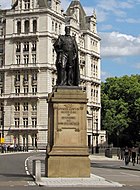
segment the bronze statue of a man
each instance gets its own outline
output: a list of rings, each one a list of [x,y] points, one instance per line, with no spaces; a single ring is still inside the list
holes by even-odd
[[[70,28],[71,27],[67,26],[65,28],[65,35],[60,35],[54,44],[54,48],[57,54],[56,64],[57,72],[57,85],[60,86],[77,86],[79,85],[80,75],[79,71],[78,54],[78,47],[76,42],[75,37],[71,36],[70,33]]]

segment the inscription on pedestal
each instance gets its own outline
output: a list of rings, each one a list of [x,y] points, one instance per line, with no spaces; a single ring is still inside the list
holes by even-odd
[[[77,130],[79,129],[80,121],[79,119],[80,113],[83,109],[84,108],[80,105],[67,104],[61,104],[63,105],[59,105],[57,108],[58,124],[57,122],[58,130],[67,129],[73,129]]]

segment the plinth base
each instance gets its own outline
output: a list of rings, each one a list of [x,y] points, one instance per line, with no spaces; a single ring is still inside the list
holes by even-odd
[[[48,100],[49,108],[48,117],[49,115],[48,124],[48,147],[46,161],[46,176],[54,178],[54,177],[71,178],[83,178],[90,177],[90,161],[88,157],[87,138],[87,120],[86,116],[87,112],[87,97],[85,93],[81,89],[77,88],[57,88],[54,92],[50,94]]]
[[[90,169],[89,163],[89,159],[88,157],[76,156],[51,156],[49,157],[48,166],[48,177],[53,177],[51,178],[58,177],[71,178],[76,177],[74,178],[83,177],[90,177],[90,172],[89,167]]]

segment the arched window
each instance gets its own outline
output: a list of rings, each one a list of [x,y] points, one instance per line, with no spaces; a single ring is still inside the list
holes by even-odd
[[[21,21],[17,21],[17,33],[20,34],[21,32]]]
[[[52,31],[54,31],[54,21],[52,21]]]
[[[37,31],[37,20],[33,20],[33,33],[36,33]]]
[[[29,20],[26,20],[24,24],[25,30],[26,35],[28,32],[29,34]]]

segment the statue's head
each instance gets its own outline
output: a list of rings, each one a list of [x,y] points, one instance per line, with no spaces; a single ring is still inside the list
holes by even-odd
[[[66,35],[70,35],[70,26],[66,26],[65,29],[65,33]]]

